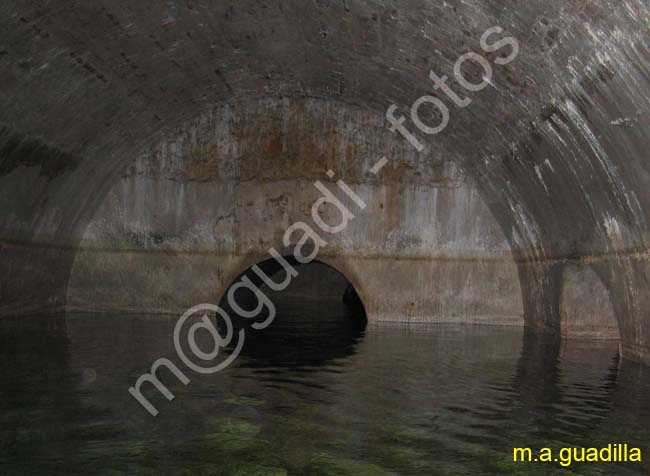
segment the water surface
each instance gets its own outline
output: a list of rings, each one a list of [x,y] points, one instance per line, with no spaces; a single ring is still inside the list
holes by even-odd
[[[0,320],[0,475],[118,475],[311,476],[583,474],[588,475],[648,475],[645,464],[575,464],[566,470],[552,463],[525,464],[512,462],[512,447],[602,446],[619,441],[644,448],[644,457],[650,455],[650,381],[646,370],[627,362],[619,363],[616,344],[576,343],[558,344],[525,337],[520,329],[447,325],[433,326],[353,325],[337,306],[305,304],[284,310],[272,327],[248,338],[243,351],[231,368],[215,375],[199,375],[184,367],[175,354],[171,336],[175,317],[87,315],[63,318]],[[126,391],[157,358],[170,357],[192,381],[185,387],[169,374],[162,379],[177,397],[170,403],[154,391],[145,392],[161,413],[154,419]]]

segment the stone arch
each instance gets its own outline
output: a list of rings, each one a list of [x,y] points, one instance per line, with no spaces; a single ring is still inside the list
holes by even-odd
[[[579,263],[568,262],[564,265],[562,271],[562,283],[559,308],[561,321],[560,322],[561,335],[565,338],[598,339],[620,340],[619,324],[610,295],[610,291],[592,267]]]
[[[118,289],[116,277],[125,274],[141,281],[126,291],[127,311],[141,305],[140,312],[178,312],[197,302],[208,302],[235,278],[237,273],[267,256],[269,247],[277,246],[289,225],[298,221],[310,222],[310,208],[321,193],[313,185],[319,180],[344,199],[344,193],[335,186],[339,177],[365,199],[368,208],[360,210],[349,204],[356,217],[344,231],[330,237],[318,258],[348,275],[365,302],[370,320],[496,323],[522,326],[521,294],[515,263],[505,236],[473,182],[449,159],[424,158],[386,128],[381,115],[338,103],[313,98],[285,100],[264,99],[240,104],[236,114],[228,104],[188,124],[137,158],[132,169],[122,176],[90,222],[73,268],[67,300],[70,309],[111,307],[116,299],[102,296],[98,289]],[[381,181],[369,172],[374,158],[387,150],[392,154]],[[324,129],[324,139],[309,132],[319,127]],[[351,122],[366,125],[360,130],[348,128]],[[333,180],[327,176],[328,167],[337,173]]]
[[[162,34],[159,22],[150,22],[150,5],[116,0],[111,8],[119,20],[109,24],[101,5],[88,2],[42,15],[42,5],[31,0],[8,6],[5,44],[26,46],[2,55],[12,78],[0,94],[0,143],[3,216],[2,307],[3,313],[61,310],[72,263],[88,224],[96,215],[105,190],[115,184],[133,159],[131,152],[146,147],[210,106],[260,93],[270,98],[313,97],[383,112],[394,102],[405,116],[416,99],[433,91],[428,69],[451,76],[454,61],[469,49],[479,51],[479,38],[496,24],[522,43],[517,60],[494,71],[493,86],[473,95],[470,107],[453,110],[449,128],[428,143],[431,152],[425,159],[433,163],[438,156],[452,157],[472,177],[520,262],[527,325],[537,330],[556,330],[547,313],[557,311],[558,279],[552,262],[572,256],[585,262],[595,256],[623,278],[609,281],[622,322],[622,342],[626,356],[650,363],[648,228],[650,209],[648,147],[648,79],[647,6],[643,0],[581,2],[560,0],[512,5],[508,15],[501,2],[480,1],[449,9],[446,3],[415,0],[404,8],[362,0],[350,5],[331,1],[316,14],[302,1],[288,2],[279,10],[252,0],[239,1],[236,18],[226,14],[229,3],[202,3],[195,14],[185,11],[164,28],[166,41],[151,42]],[[49,33],[46,40],[10,25],[14,18],[39,18],[39,28]],[[259,32],[243,43],[239,24],[257,25]],[[122,34],[133,23],[142,25],[142,35]],[[29,68],[23,68],[24,51],[33,51]],[[595,231],[599,242],[585,242]],[[71,68],[71,58],[84,66]]]

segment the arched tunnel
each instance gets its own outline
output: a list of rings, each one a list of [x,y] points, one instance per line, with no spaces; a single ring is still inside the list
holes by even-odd
[[[77,1],[4,0],[0,8],[0,316],[7,319],[58,322],[59,316],[179,315],[198,303],[218,303],[231,285],[276,248],[291,261],[301,233],[286,233],[294,223],[309,222],[319,233],[318,259],[339,271],[355,290],[351,301],[362,308],[369,325],[493,325],[525,329],[524,347],[533,349],[550,339],[556,351],[566,341],[615,341],[619,360],[642,373],[650,363],[650,36],[650,9],[646,0],[595,0],[499,1],[255,0]],[[336,194],[339,206],[321,207],[324,223],[347,222],[343,231],[328,234],[313,224],[313,204],[325,194]]]

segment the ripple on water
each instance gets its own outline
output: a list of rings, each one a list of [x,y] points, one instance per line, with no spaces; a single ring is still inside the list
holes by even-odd
[[[515,329],[465,326],[371,326],[364,330],[338,322],[330,315],[322,325],[300,322],[300,313],[246,342],[246,349],[232,367],[216,375],[193,375],[187,388],[166,375],[163,380],[177,397],[171,403],[157,396],[151,399],[162,413],[153,419],[127,394],[127,388],[160,356],[174,357],[170,335],[173,323],[138,317],[69,318],[62,330],[46,330],[38,324],[0,325],[0,475],[150,475],[281,476],[476,475],[563,474],[642,475],[643,467],[636,465],[573,465],[568,473],[555,466],[513,464],[511,460],[512,446],[557,447],[569,445],[599,446],[621,441],[650,449],[650,381],[647,372],[627,363],[619,364],[615,347],[607,346],[561,350],[549,344],[547,352],[528,352],[521,331]]]

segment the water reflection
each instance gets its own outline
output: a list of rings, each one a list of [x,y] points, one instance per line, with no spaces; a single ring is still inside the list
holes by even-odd
[[[270,368],[285,368],[298,369],[324,366],[333,360],[343,358],[354,354],[356,345],[363,336],[366,326],[365,316],[356,316],[341,300],[329,300],[321,302],[312,300],[296,301],[275,301],[278,314],[272,325],[262,331],[254,331],[248,323],[239,325],[247,328],[246,343],[241,354],[248,358],[246,365],[251,367]]]
[[[153,399],[161,414],[154,419],[130,397],[126,389],[159,357],[166,356],[177,363],[171,337],[175,318],[124,316],[86,316],[41,320],[0,321],[0,475],[75,474],[271,476],[491,474],[565,474],[559,466],[514,464],[511,460],[512,446],[555,447],[570,445],[599,446],[622,441],[650,451],[650,377],[646,368],[619,361],[616,344],[560,343],[522,334],[521,330],[495,327],[370,325],[365,331],[348,324],[335,308],[303,308],[287,309],[266,334],[248,338],[245,349],[233,367],[217,375],[193,375],[187,388],[170,376],[162,378],[176,396],[176,400]],[[569,468],[572,474],[643,475],[643,465],[579,464]],[[323,318],[318,325],[314,313]]]

